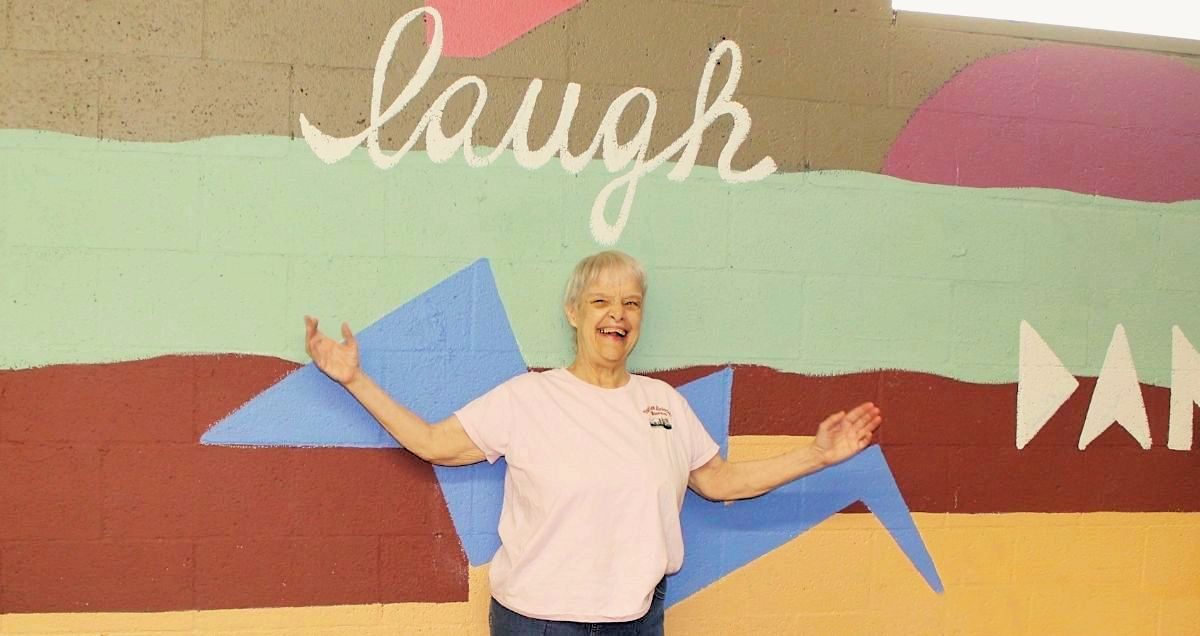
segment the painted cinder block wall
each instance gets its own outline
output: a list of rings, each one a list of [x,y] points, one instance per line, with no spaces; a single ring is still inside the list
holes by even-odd
[[[571,83],[579,84],[578,107],[563,142],[575,155],[587,149],[614,99],[635,86],[654,92],[655,119],[646,128],[646,92],[614,126],[622,143],[645,130],[648,159],[682,138],[696,118],[698,85],[712,60],[710,106],[734,59],[714,56],[735,42],[743,59],[732,96],[751,122],[740,147],[729,115],[706,128],[691,170],[667,180],[679,156],[641,177],[620,231],[591,222],[596,198],[631,165],[522,168],[509,150],[488,167],[468,168],[460,148],[442,163],[431,162],[423,135],[394,167],[382,170],[364,149],[327,165],[300,119],[331,136],[352,136],[370,127],[373,74],[387,31],[418,2],[37,1],[0,1],[0,471],[0,633],[482,633],[486,628],[486,522],[495,505],[484,475],[440,472],[393,448],[351,448],[361,415],[305,376],[300,316],[381,330],[377,364],[432,412],[452,407],[438,386],[482,391],[483,369],[547,368],[567,362],[570,342],[556,305],[569,266],[608,239],[647,262],[651,273],[649,320],[633,365],[698,392],[734,458],[764,456],[803,442],[821,415],[867,398],[889,414],[878,449],[887,471],[834,474],[830,491],[802,485],[755,504],[734,504],[693,540],[667,616],[670,633],[1085,633],[1184,634],[1200,632],[1200,457],[1191,438],[1200,390],[1200,251],[1200,50],[1185,42],[894,15],[884,1],[529,2],[523,15],[485,15],[469,3],[433,2],[445,19],[445,52],[412,103],[378,130],[383,155],[400,149],[439,93],[463,76],[476,75],[489,91],[471,142],[490,149],[502,140],[533,77],[543,82],[527,131],[533,148],[552,136]],[[809,526],[782,513],[864,490],[892,478],[907,510],[890,517],[858,504]],[[380,96],[384,108],[418,70],[433,24],[416,22],[398,37]],[[897,542],[897,524],[910,517],[943,591]],[[440,128],[452,134],[468,119],[473,88],[449,101]],[[776,172],[729,183],[769,155]],[[234,423],[242,443],[203,443]],[[616,221],[624,187],[610,197],[606,224]]]

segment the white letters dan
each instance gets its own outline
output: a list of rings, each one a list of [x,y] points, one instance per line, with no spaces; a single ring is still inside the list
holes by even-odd
[[[540,149],[529,149],[527,133],[542,82],[533,78],[512,123],[494,150],[480,157],[472,143],[473,128],[487,100],[487,85],[480,77],[468,75],[459,79],[444,91],[425,112],[404,145],[396,152],[388,154],[379,146],[379,129],[403,110],[431,77],[442,53],[443,35],[440,14],[430,6],[412,10],[394,23],[382,44],[374,70],[369,126],[357,135],[343,138],[329,136],[312,125],[302,113],[299,118],[302,134],[312,151],[324,161],[331,164],[346,157],[365,140],[371,161],[380,169],[392,168],[411,149],[424,130],[428,155],[433,162],[442,163],[452,158],[461,146],[467,165],[479,168],[493,163],[511,143],[516,161],[527,169],[541,168],[557,153],[563,170],[576,174],[585,168],[599,150],[608,171],[614,173],[632,164],[628,171],[612,180],[600,191],[591,210],[590,229],[595,241],[608,246],[618,241],[626,224],[639,180],[676,155],[680,158],[667,177],[675,182],[686,179],[694,165],[705,130],[724,114],[730,116],[735,124],[719,156],[718,170],[722,179],[730,183],[758,181],[775,172],[777,164],[767,156],[747,171],[733,171],[730,161],[749,133],[751,121],[747,108],[731,99],[740,77],[742,65],[740,48],[732,41],[723,41],[711,50],[698,87],[693,124],[673,143],[652,159],[646,157],[657,107],[656,93],[646,88],[631,88],[611,103],[589,147],[577,156],[568,152],[568,132],[579,100],[580,84],[568,83],[557,123],[546,144]],[[430,16],[433,26],[431,43],[418,68],[395,100],[383,111],[381,101],[387,69],[402,31],[424,13]],[[451,97],[466,86],[474,86],[478,93],[471,113],[461,129],[450,135],[441,128],[442,114]],[[628,107],[640,97],[648,102],[645,117],[633,138],[623,145],[617,142],[617,128]],[[712,104],[705,105],[714,68],[727,52],[730,58],[729,75]],[[624,192],[615,222],[610,224],[604,214],[610,197],[623,188]]]

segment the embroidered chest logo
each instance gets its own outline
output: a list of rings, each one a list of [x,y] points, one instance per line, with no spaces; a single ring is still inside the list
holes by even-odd
[[[650,427],[660,427],[666,429],[672,429],[671,414],[669,410],[663,407],[651,405],[642,411],[647,415]]]

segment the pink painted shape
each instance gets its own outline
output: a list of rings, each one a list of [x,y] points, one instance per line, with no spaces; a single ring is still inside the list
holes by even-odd
[[[890,148],[882,173],[916,181],[978,187],[1044,187],[1144,201],[1172,201],[1200,199],[1200,70],[1165,56],[1120,50],[1055,45],[1017,51],[975,62],[950,80],[920,107]]]
[[[443,54],[449,57],[464,57],[477,58],[486,56],[512,42],[526,33],[550,20],[561,13],[579,4],[583,0],[427,0],[426,5],[439,10],[443,21],[444,45]],[[426,32],[427,42],[432,36],[432,22],[426,19]]]

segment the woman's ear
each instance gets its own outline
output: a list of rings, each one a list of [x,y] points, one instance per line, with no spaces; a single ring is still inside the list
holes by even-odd
[[[573,328],[577,328],[576,312],[574,307],[566,305],[564,305],[563,309],[568,322]]]

